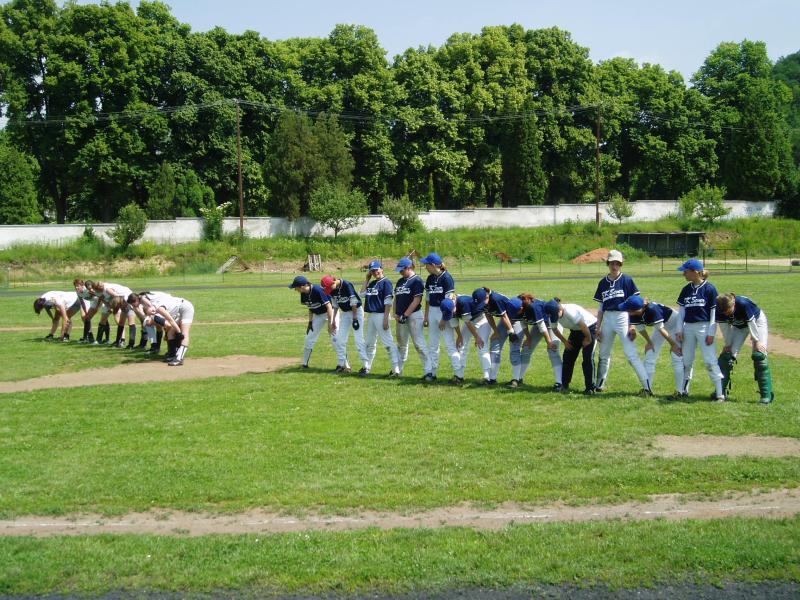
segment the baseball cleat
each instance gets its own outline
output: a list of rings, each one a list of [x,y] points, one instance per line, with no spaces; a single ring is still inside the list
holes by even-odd
[[[422,377],[423,381],[428,383],[433,382],[436,378],[431,372],[427,373]]]
[[[517,379],[513,379],[508,383],[506,384],[506,388],[511,389],[517,389],[519,386],[519,382]]]
[[[465,380],[461,377],[455,375],[450,379],[450,383],[453,385],[457,385],[458,386],[463,385],[464,381]]]
[[[584,390],[583,395],[588,396],[592,396],[596,394],[595,388],[591,387],[593,388],[587,388]]]
[[[168,363],[168,366],[182,366],[184,363],[184,361],[176,358]]]
[[[641,388],[637,394],[637,396],[641,398],[646,398],[654,396],[651,390],[645,388]]]
[[[688,398],[688,394],[683,392],[682,392],[677,391],[667,397],[667,399],[671,401],[675,401],[683,399]]]
[[[553,386],[551,391],[554,392],[562,392],[564,389],[561,383],[555,383]]]
[[[388,375],[386,376],[389,378],[399,378],[400,376],[399,372],[394,371],[390,371]]]
[[[768,397],[764,397],[760,399],[759,403],[764,405],[771,404],[774,400],[774,396],[775,398],[774,392]]]
[[[362,367],[358,372],[358,376],[363,377],[365,377],[369,375],[369,371],[364,367]]]
[[[337,365],[335,369],[332,371],[335,373],[339,373],[343,372],[344,368],[343,366],[339,365]]]

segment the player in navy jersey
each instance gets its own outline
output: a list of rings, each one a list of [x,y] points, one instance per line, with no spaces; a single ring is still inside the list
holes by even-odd
[[[533,353],[540,342],[544,340],[546,344],[549,359],[553,370],[555,382],[552,389],[556,392],[560,392],[562,388],[562,362],[560,354],[560,339],[550,334],[550,316],[545,310],[545,302],[528,293],[518,294],[523,306],[524,333],[525,337],[521,350],[521,363],[519,369],[515,374],[515,378],[510,382],[509,387],[514,388],[521,384],[529,367]]]
[[[516,296],[511,298],[485,287],[476,289],[473,293],[473,298],[477,301],[481,296],[485,297],[487,318],[492,332],[490,339],[490,351],[492,366],[487,384],[492,385],[496,384],[501,362],[502,349],[507,339],[510,343],[510,360],[515,379],[519,386],[518,376],[522,361],[521,357],[524,328],[522,321],[522,301]]]
[[[680,310],[681,331],[677,332],[677,338],[681,342],[684,367],[684,384],[682,392],[688,395],[693,374],[693,364],[696,350],[699,346],[708,373],[715,390],[713,397],[720,402],[724,401],[723,376],[718,365],[715,346],[717,290],[707,279],[708,273],[699,259],[690,259],[677,268],[682,272],[688,284],[681,290],[677,300]]]
[[[625,355],[636,373],[642,387],[639,395],[646,396],[652,395],[651,386],[644,366],[641,361],[635,344],[636,330],[629,322],[628,313],[619,309],[619,305],[631,296],[639,294],[639,290],[631,277],[622,273],[623,255],[617,250],[610,250],[606,262],[609,268],[609,274],[600,280],[595,293],[594,300],[600,303],[597,316],[598,321],[596,338],[599,343],[597,378],[595,385],[596,391],[603,391],[609,371],[614,340],[616,336],[620,337]]]
[[[367,358],[363,330],[361,326],[364,320],[364,312],[361,299],[353,284],[346,280],[327,275],[321,279],[321,284],[326,294],[331,297],[334,313],[333,321],[336,325],[336,333],[332,339],[337,355],[337,363],[336,372],[343,373],[351,373],[351,367],[347,353],[347,346],[351,330],[353,331],[356,347],[363,366],[367,363]]]
[[[582,367],[585,383],[584,395],[591,395],[595,394],[594,385],[594,357],[596,326],[597,320],[594,315],[581,306],[574,304],[562,304],[559,297],[545,303],[544,311],[549,315],[550,326],[555,336],[559,338],[564,345],[564,351],[562,361],[562,392],[568,393],[577,357],[582,352]],[[568,338],[564,336],[563,330],[569,330]]]
[[[455,298],[455,284],[441,257],[435,253],[431,253],[420,260],[429,274],[425,284],[427,299],[425,305],[424,326],[429,327],[428,338],[428,365],[423,380],[429,382],[436,380],[439,366],[440,344],[440,337],[444,337],[445,345],[455,374],[459,360],[459,353],[456,346],[454,331],[442,322],[440,306],[442,300],[447,297]]]
[[[396,326],[397,342],[400,364],[400,372],[402,376],[408,358],[409,346],[409,337],[413,342],[414,346],[420,358],[423,371],[427,372],[428,363],[427,346],[425,339],[423,325],[424,318],[422,310],[422,302],[425,286],[420,276],[415,273],[413,261],[409,258],[403,258],[398,263],[395,269],[401,276],[394,286],[394,313],[397,324]]]
[[[755,378],[759,388],[761,404],[770,404],[774,399],[774,394],[771,373],[768,362],[768,323],[766,314],[750,298],[732,293],[719,295],[717,301],[717,315],[724,338],[724,347],[718,362],[723,375],[723,390],[727,393],[730,386],[732,369],[740,350],[749,334],[752,346],[751,358],[753,362]]]
[[[491,328],[484,313],[485,305],[485,291],[480,287],[477,301],[471,296],[463,295],[457,296],[455,303],[451,298],[446,298],[441,302],[442,319],[452,327],[456,334],[456,344],[459,351],[459,362],[458,367],[451,381],[455,385],[463,385],[470,343],[473,338],[480,361],[483,374],[484,383],[489,382],[491,371],[491,361],[489,339],[491,335]]]
[[[670,398],[675,399],[683,397],[684,372],[681,346],[676,334],[681,330],[681,325],[679,313],[662,304],[656,303],[637,295],[630,297],[620,305],[620,309],[628,312],[631,324],[635,326],[645,340],[644,365],[650,381],[655,381],[656,367],[657,361],[661,348],[665,342],[669,344],[671,349],[670,357],[675,381],[675,392]],[[652,326],[654,331],[652,338],[647,334],[647,326]]]
[[[297,276],[288,287],[300,293],[300,302],[308,307],[309,317],[304,345],[303,367],[308,368],[311,355],[314,347],[326,323],[329,334],[334,337],[336,331],[336,326],[333,318],[334,314],[330,298],[321,286],[315,284],[311,284],[305,276]]]
[[[370,373],[377,350],[377,341],[379,337],[389,356],[392,367],[388,377],[400,377],[400,364],[398,351],[394,341],[390,327],[390,315],[393,303],[393,287],[391,283],[384,275],[381,263],[376,260],[369,263],[367,276],[362,291],[367,320],[366,345],[367,362],[358,375],[365,376]]]

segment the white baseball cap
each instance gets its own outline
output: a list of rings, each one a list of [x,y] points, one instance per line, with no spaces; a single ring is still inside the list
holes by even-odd
[[[610,251],[606,260],[606,262],[610,262],[614,261],[622,263],[625,262],[622,253],[618,250],[615,249]]]

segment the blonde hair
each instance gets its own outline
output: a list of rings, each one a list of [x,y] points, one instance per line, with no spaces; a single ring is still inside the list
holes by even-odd
[[[517,296],[517,298],[521,300],[523,304],[523,306],[527,306],[531,304],[535,299],[535,296],[529,293],[522,293]]]
[[[719,295],[717,299],[717,308],[723,313],[725,313],[733,307],[735,303],[735,294],[732,292]]]
[[[702,280],[707,280],[710,275],[710,273],[708,270],[704,269],[703,270],[699,272]]]

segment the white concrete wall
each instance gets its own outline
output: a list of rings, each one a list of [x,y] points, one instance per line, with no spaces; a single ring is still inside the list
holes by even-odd
[[[576,222],[587,222],[595,220],[595,206],[591,204],[566,204],[557,206],[522,206],[514,208],[483,208],[464,210],[437,210],[419,214],[420,218],[427,229],[475,228],[532,227],[562,223],[568,220]],[[0,225],[0,250],[22,244],[61,244],[79,238],[85,229],[85,224]],[[245,219],[245,230],[250,237],[261,238],[281,235],[306,236],[311,234],[332,236],[334,232],[305,217],[293,222],[283,218],[251,217]],[[176,243],[200,240],[202,235],[202,219],[180,218],[174,220],[148,222],[143,240],[161,243]],[[629,220],[640,221],[652,221],[678,212],[677,202],[653,200],[633,202],[634,214]],[[732,210],[728,218],[756,216],[771,217],[775,211],[776,202],[725,201],[725,205]],[[391,222],[383,215],[370,215],[359,228],[346,231],[368,234],[392,231]],[[225,218],[222,231],[230,234],[239,230],[239,218]],[[104,237],[106,232],[113,228],[114,224],[91,224],[97,234]],[[602,220],[608,221],[607,205],[603,202],[600,207]]]

